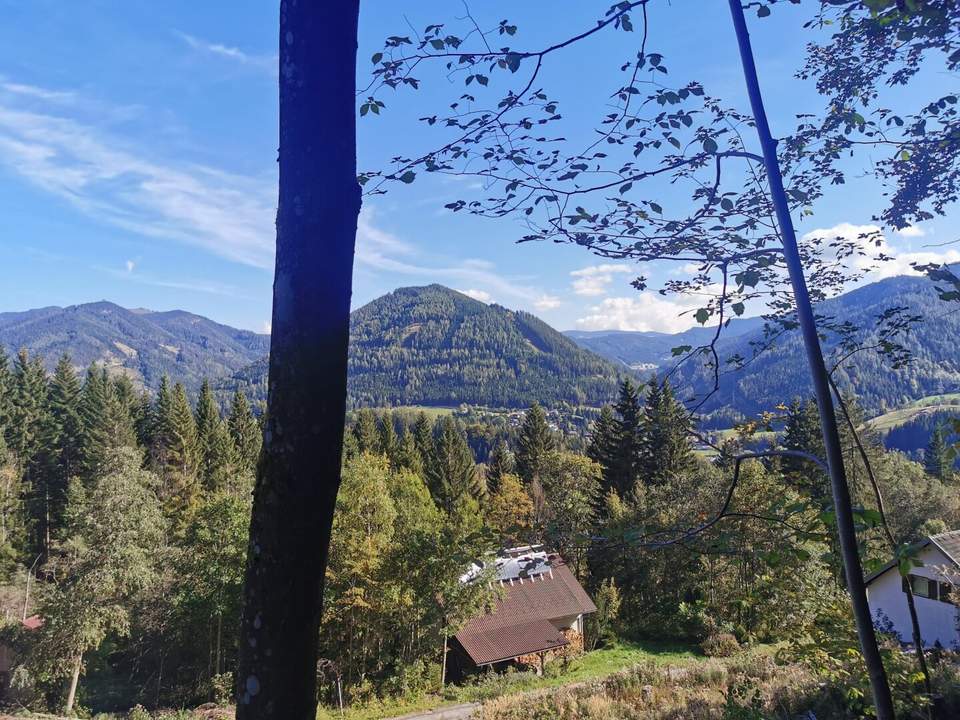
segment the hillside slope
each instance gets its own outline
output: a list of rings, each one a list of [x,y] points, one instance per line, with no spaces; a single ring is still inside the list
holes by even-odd
[[[203,377],[217,378],[233,374],[269,351],[269,336],[229,327],[184,311],[156,312],[126,309],[107,301],[64,307],[54,307],[0,314],[0,345],[12,354],[25,347],[31,355],[42,355],[48,369],[52,369],[61,355],[69,352],[75,365],[82,368],[93,362],[105,363],[109,367],[126,372],[146,387],[155,389],[164,373],[195,391]]]
[[[464,403],[494,407],[524,407],[536,401],[546,404],[599,405],[613,399],[621,372],[610,362],[586,350],[529,313],[486,304],[440,285],[401,288],[353,311],[349,368],[349,401],[352,406],[419,405],[446,406]],[[267,361],[260,360],[223,383],[223,388],[243,387],[258,399],[264,396]]]

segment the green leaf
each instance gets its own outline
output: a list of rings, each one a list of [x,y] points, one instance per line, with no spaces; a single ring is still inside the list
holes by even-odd
[[[704,308],[700,308],[695,314],[695,318],[698,323],[702,325],[706,323],[710,316],[710,311]]]
[[[371,61],[373,64],[377,64],[381,61],[383,57],[383,53],[379,52],[376,53],[372,55]]]
[[[416,177],[416,173],[411,170],[406,170],[399,178],[403,183],[408,184],[412,183]]]
[[[769,16],[771,12],[769,7],[765,5],[761,5],[757,11],[757,16],[761,18]]]
[[[736,302],[731,307],[732,311],[738,316],[741,316],[745,310],[744,303],[740,302]]]
[[[632,186],[632,182],[628,182],[621,186],[620,186],[619,190],[620,194],[624,194],[630,190]]]
[[[707,137],[703,142],[703,148],[705,152],[711,154],[716,153],[718,146],[716,142],[713,138]]]

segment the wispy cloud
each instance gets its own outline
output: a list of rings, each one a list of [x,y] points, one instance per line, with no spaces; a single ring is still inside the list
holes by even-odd
[[[262,70],[274,73],[278,72],[278,55],[265,55],[248,53],[236,47],[202,39],[190,34],[178,30],[174,33],[183,40],[188,46],[194,50],[226,59]]]
[[[0,88],[9,93],[49,102],[64,103],[72,103],[77,97],[74,92],[67,91],[51,90],[31,85],[6,81],[0,76]]]
[[[120,139],[59,113],[21,110],[6,103],[0,95],[0,162],[33,184],[71,204],[93,218],[140,235],[197,246],[229,260],[261,268],[272,267],[274,230],[275,182],[242,176],[198,165],[181,165],[149,158],[149,153],[141,148],[131,148]]]
[[[908,238],[916,238],[925,236],[926,232],[923,228],[916,226],[909,226],[896,231],[896,234]]]
[[[600,265],[590,266],[569,272],[573,278],[572,287],[575,294],[583,296],[598,296],[606,294],[609,287],[613,282],[615,274],[630,274],[635,271],[630,266],[614,264],[604,264]]]
[[[652,331],[674,333],[690,328],[696,324],[690,312],[703,305],[703,300],[695,297],[674,295],[667,298],[650,292],[644,292],[634,296],[605,298],[597,305],[589,308],[588,314],[577,320],[577,327],[586,330]]]
[[[131,267],[131,261],[127,261],[123,268],[118,268],[96,265],[91,266],[92,269],[109,275],[113,277],[140,284],[156,287],[236,298],[245,297],[237,288],[231,285],[208,280],[170,280],[151,276],[136,272]]]
[[[480,302],[490,304],[493,299],[490,293],[477,289],[463,289],[458,291]]]

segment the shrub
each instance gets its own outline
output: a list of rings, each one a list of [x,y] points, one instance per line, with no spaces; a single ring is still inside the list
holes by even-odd
[[[701,648],[705,655],[709,657],[730,657],[740,651],[740,645],[735,636],[729,633],[712,633],[701,644]]]
[[[225,672],[212,677],[210,681],[210,697],[213,702],[221,706],[229,704],[233,697],[234,685],[233,672]]]
[[[141,705],[139,704],[130,709],[127,715],[127,720],[151,720],[151,714]]]

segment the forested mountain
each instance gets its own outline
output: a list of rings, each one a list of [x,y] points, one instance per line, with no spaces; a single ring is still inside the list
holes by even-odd
[[[714,328],[694,327],[680,333],[668,333],[649,331],[626,331],[610,330],[590,331],[570,330],[563,333],[573,339],[580,345],[604,357],[633,368],[642,370],[666,367],[675,361],[671,351],[675,347],[683,345],[698,345],[708,342],[715,332]],[[725,330],[728,337],[736,337],[762,328],[764,321],[759,318],[734,319]]]
[[[455,405],[463,403],[496,407],[525,407],[536,401],[547,404],[599,405],[615,397],[620,371],[606,360],[586,350],[529,313],[485,304],[441,285],[398,289],[354,311],[352,316],[349,391],[352,406],[421,405]],[[263,358],[222,384],[226,390],[241,387],[258,399],[265,390],[266,362]]]
[[[121,369],[146,387],[156,390],[164,373],[194,392],[203,379],[229,375],[269,352],[269,336],[233,328],[184,311],[156,312],[126,309],[110,302],[102,301],[66,307],[49,307],[21,312],[0,313],[0,345],[12,354],[25,347],[32,356],[41,356],[50,372],[61,355],[68,352],[76,366],[84,367],[93,362],[103,363],[110,368]]]
[[[896,305],[924,318],[899,339],[913,354],[913,361],[903,368],[895,370],[870,349],[852,356],[835,375],[841,387],[855,395],[867,415],[877,415],[925,396],[960,391],[960,313],[939,299],[931,282],[925,278],[900,276],[869,284],[821,304],[816,312],[862,329],[861,344],[864,348],[877,344],[877,315]],[[743,369],[723,375],[720,390],[703,406],[703,412],[720,412],[719,424],[728,424],[737,414],[752,415],[795,397],[810,395],[809,376],[799,332],[789,332]],[[571,334],[579,343],[613,359],[623,359],[629,363],[646,362],[665,367],[671,364],[670,347],[702,344],[713,330],[696,328],[677,335],[666,335],[623,333]],[[722,363],[731,356],[753,357],[755,345],[763,342],[763,330],[756,320],[731,323],[732,334],[724,334],[718,345]],[[681,367],[674,377],[687,396],[691,388],[701,394],[713,385],[712,371],[692,362]],[[828,352],[835,346],[828,336],[825,346]],[[649,353],[644,355],[644,342],[648,343]]]

